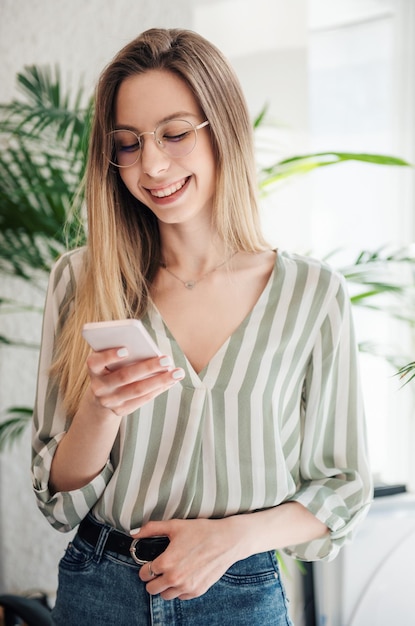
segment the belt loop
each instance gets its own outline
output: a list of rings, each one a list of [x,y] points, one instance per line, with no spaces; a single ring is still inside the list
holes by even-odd
[[[109,535],[112,530],[110,526],[103,524],[99,524],[100,528],[100,532],[99,536],[94,552],[94,559],[96,563],[100,562],[105,549],[106,542]]]

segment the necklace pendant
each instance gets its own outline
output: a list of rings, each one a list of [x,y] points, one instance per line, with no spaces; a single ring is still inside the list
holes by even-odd
[[[196,283],[196,281],[189,280],[184,283],[185,288],[191,290],[195,287]]]

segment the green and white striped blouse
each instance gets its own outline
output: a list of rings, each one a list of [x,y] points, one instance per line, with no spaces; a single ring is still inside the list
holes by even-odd
[[[274,270],[254,309],[222,346],[200,374],[196,374],[155,308],[151,308],[143,321],[163,353],[172,355],[176,366],[185,369],[185,379],[123,420],[107,466],[89,485],[71,492],[51,494],[48,489],[49,472],[54,452],[68,425],[57,390],[52,386],[47,374],[54,346],[60,310],[74,292],[83,256],[83,249],[62,256],[52,271],[46,303],[33,436],[33,482],[40,509],[55,528],[65,532],[75,527],[91,509],[96,518],[128,533],[151,519],[220,517],[268,508],[290,500],[300,502],[332,530],[328,537],[287,549],[290,554],[306,560],[332,558],[366,514],[372,494],[366,447],[364,419],[358,372],[358,358],[352,324],[350,303],[342,277],[319,261],[282,252],[278,253]]]

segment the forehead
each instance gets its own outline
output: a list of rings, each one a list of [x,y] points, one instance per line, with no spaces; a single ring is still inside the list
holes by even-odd
[[[115,124],[120,125],[131,126],[138,129],[148,130],[161,121],[177,114],[197,117],[200,113],[200,107],[194,95],[184,80],[171,72],[163,70],[151,70],[144,73],[131,76],[124,80],[119,87],[115,102]]]

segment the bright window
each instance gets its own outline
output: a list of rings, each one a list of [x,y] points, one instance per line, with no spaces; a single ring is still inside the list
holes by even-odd
[[[309,92],[311,149],[315,151],[329,150],[379,153],[400,156],[414,163],[414,130],[412,117],[415,70],[413,39],[415,32],[415,15],[413,3],[397,0],[382,0],[367,2],[356,0],[336,1],[310,0]],[[408,169],[351,163],[320,170],[313,175],[311,240],[314,249],[323,253],[341,245],[351,251],[403,246],[414,241],[414,172]],[[373,469],[381,481],[415,483],[415,468],[411,463],[412,451],[415,432],[413,411],[415,386],[401,389],[393,369],[383,361],[369,356],[361,356],[365,399],[368,417],[369,440]],[[415,352],[410,330],[407,326],[386,321],[381,315],[355,312],[359,340],[378,342],[414,359]]]
[[[252,117],[257,115],[265,103],[269,104],[268,119],[272,127],[262,129],[258,136],[258,162],[270,164],[283,157],[318,151],[352,151],[395,155],[415,163],[415,1],[406,0],[261,0],[254,5],[250,0],[194,0],[195,29],[218,45],[230,59],[241,81]],[[375,250],[385,246],[400,247],[415,241],[415,170],[349,162],[317,170],[308,176],[297,177],[265,198],[262,203],[263,222],[268,239],[278,247],[322,257],[338,248],[346,250],[342,258],[335,257],[331,260],[334,265],[353,260],[360,250]],[[381,481],[410,483],[415,489],[415,460],[411,461],[415,430],[414,402],[415,381],[403,390],[394,374],[396,370],[385,361],[362,353],[362,376],[368,419],[369,443],[374,471]],[[380,315],[363,313],[356,308],[355,315],[359,342],[374,342],[410,361],[415,359],[415,342],[408,326],[393,323]]]

